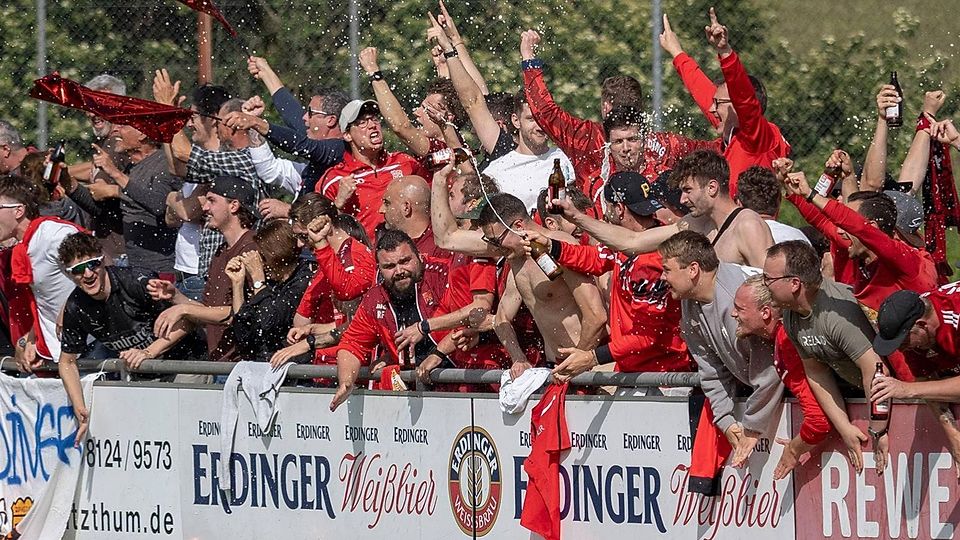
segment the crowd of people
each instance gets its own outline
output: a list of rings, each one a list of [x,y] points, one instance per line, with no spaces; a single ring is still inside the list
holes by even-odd
[[[452,17],[442,3],[428,33],[437,75],[410,116],[392,92],[375,47],[359,54],[375,100],[350,100],[338,88],[319,89],[304,107],[263,57],[249,57],[249,74],[263,83],[268,97],[239,97],[227,88],[204,84],[185,96],[164,69],[156,71],[151,98],[164,105],[188,104],[197,115],[168,143],[152,140],[136,128],[89,116],[96,141],[90,162],[68,164],[51,183],[49,153],[31,148],[8,122],[0,122],[0,226],[4,330],[9,332],[18,365],[28,374],[46,359],[55,361],[82,424],[87,418],[76,359],[121,357],[134,371],[146,358],[337,365],[338,380],[314,383],[336,387],[331,410],[350,397],[362,366],[413,371],[426,385],[439,367],[505,369],[515,378],[532,366],[550,366],[559,382],[591,370],[699,373],[704,401],[695,443],[722,458],[695,464],[690,488],[711,492],[717,466],[728,458],[741,467],[773,421],[786,389],[798,399],[805,418],[797,436],[786,444],[776,475],[783,477],[825,438],[839,437],[859,472],[865,443],[875,452],[878,472],[886,466],[889,414],[871,417],[867,435],[850,420],[844,397],[867,397],[881,409],[892,398],[924,398],[939,418],[955,461],[960,464],[960,433],[947,403],[960,401],[958,357],[960,297],[945,255],[945,227],[960,221],[948,152],[960,139],[951,121],[937,116],[944,92],[925,94],[913,144],[896,181],[887,171],[886,140],[890,110],[906,109],[897,87],[881,86],[875,136],[860,168],[843,149],[829,155],[816,190],[790,160],[791,146],[769,117],[764,84],[749,74],[712,9],[705,39],[716,51],[722,77],[714,82],[685,51],[665,16],[660,40],[690,95],[717,133],[705,139],[649,129],[641,84],[627,75],[607,78],[599,89],[600,122],[573,116],[553,100],[538,51],[541,36],[529,29],[520,35],[522,89],[515,93],[490,93]],[[124,82],[106,73],[86,83],[89,88],[124,95]],[[778,220],[784,198],[810,225],[799,229]],[[437,389],[491,391],[491,385],[446,385]],[[405,148],[386,148],[384,126]],[[743,413],[735,412],[734,399],[746,398]],[[549,182],[559,173],[563,190]]]

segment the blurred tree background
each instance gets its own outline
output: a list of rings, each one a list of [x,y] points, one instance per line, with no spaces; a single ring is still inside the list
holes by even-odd
[[[954,37],[948,16],[954,1],[903,0],[896,5],[878,0],[792,2],[788,0],[662,0],[662,5],[685,48],[711,76],[720,76],[717,60],[703,36],[710,5],[716,6],[720,21],[731,29],[731,41],[750,73],[764,80],[768,91],[768,117],[781,127],[800,166],[815,178],[831,149],[840,146],[862,161],[876,120],[875,93],[896,69],[905,93],[906,126],[891,135],[891,162],[894,175],[913,135],[909,120],[919,113],[923,92],[942,87],[949,97],[940,117],[954,115],[958,105]],[[616,73],[633,75],[650,89],[653,48],[651,2],[602,0],[517,2],[458,0],[448,6],[492,91],[515,91],[519,86],[519,31],[535,27],[544,38],[540,55],[547,63],[548,84],[562,106],[582,116],[598,118],[598,82]],[[153,70],[167,66],[188,92],[196,82],[196,14],[174,0],[61,0],[47,4],[48,69],[83,82],[102,72],[125,79],[130,94],[149,98]],[[248,49],[267,57],[286,84],[307,96],[317,86],[349,87],[350,69],[348,2],[341,0],[220,0],[216,3],[242,36],[233,41],[217,24],[214,31],[214,79],[244,97],[265,91],[247,72],[245,59]],[[359,46],[378,46],[383,70],[400,98],[411,108],[422,99],[423,89],[434,73],[425,39],[427,10],[439,11],[433,0],[358,0]],[[36,0],[7,0],[0,9],[0,108],[30,141],[36,130],[36,102],[25,95],[36,75]],[[663,128],[699,138],[715,137],[682,86],[665,53]],[[50,107],[49,141],[67,140],[72,153],[84,155],[91,136],[85,119],[76,112]],[[371,96],[366,77],[360,76],[360,94]]]

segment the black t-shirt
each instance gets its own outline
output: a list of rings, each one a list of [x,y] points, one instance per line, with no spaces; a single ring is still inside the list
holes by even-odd
[[[146,291],[147,280],[157,277],[155,273],[144,269],[111,267],[105,268],[110,280],[111,292],[105,300],[96,300],[78,288],[71,293],[64,307],[63,326],[61,344],[63,352],[81,355],[86,349],[88,336],[92,336],[110,350],[117,353],[130,349],[142,349],[149,346],[155,339],[153,332],[154,323],[158,315],[171,305],[167,302],[155,302]],[[194,334],[190,334],[162,356],[166,358],[177,359],[196,359],[201,357],[204,346]]]
[[[506,129],[501,129],[496,143],[492,151],[484,156],[484,160],[480,166],[481,171],[489,165],[489,163],[511,152],[516,149],[517,145],[512,135]]]

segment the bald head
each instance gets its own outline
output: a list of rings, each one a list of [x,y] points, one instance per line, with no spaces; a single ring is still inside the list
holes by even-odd
[[[387,228],[411,233],[408,229],[421,231],[430,221],[430,200],[431,192],[426,180],[418,176],[404,176],[391,181],[383,195],[383,202],[379,212],[384,215]]]

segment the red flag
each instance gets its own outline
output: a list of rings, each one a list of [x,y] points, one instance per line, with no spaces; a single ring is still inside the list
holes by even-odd
[[[561,460],[561,452],[570,449],[571,443],[565,415],[565,400],[568,383],[550,385],[538,404],[531,412],[531,451],[523,466],[529,478],[521,516],[521,525],[531,531],[540,535],[546,540],[560,540],[561,535],[559,464]]]
[[[194,113],[190,110],[142,99],[89,89],[74,81],[60,77],[58,72],[36,80],[30,92],[31,97],[64,106],[89,112],[115,124],[133,126],[155,141],[171,142],[174,135],[181,130]]]
[[[213,0],[178,0],[178,1],[196,11],[206,13],[210,15],[218,21],[228,32],[231,36],[235,38],[237,37],[237,33],[228,22],[214,3]]]

